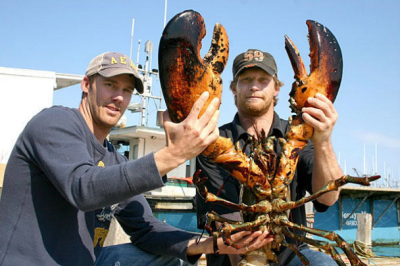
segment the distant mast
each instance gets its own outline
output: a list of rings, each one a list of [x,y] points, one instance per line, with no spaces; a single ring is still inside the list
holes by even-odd
[[[133,43],[134,27],[134,23],[135,19],[133,17],[132,21],[131,36],[130,52],[130,58],[132,61],[132,47]]]
[[[153,44],[149,39],[145,44],[146,62],[145,60],[144,68],[139,62],[141,40],[138,40],[137,60],[137,64],[138,71],[142,77],[144,88],[144,92],[137,96],[141,97],[141,103],[137,103],[133,102],[129,104],[128,108],[132,113],[141,112],[141,126],[148,126],[148,118],[149,112],[147,107],[148,105],[148,99],[151,98],[155,100],[159,100],[159,103],[157,107],[157,126],[159,122],[159,117],[158,112],[161,111],[162,97],[160,96],[154,96],[152,90],[152,75],[154,75],[158,78],[158,69],[151,69],[152,58]],[[132,22],[131,34],[130,53],[130,58],[132,61],[132,50],[133,44],[134,28],[135,20],[133,17]],[[165,0],[164,21],[164,29],[166,24],[167,6],[167,0]]]
[[[377,146],[377,142],[375,142],[375,174],[379,173],[378,172],[378,155]]]
[[[363,174],[365,177],[366,173],[366,150],[365,143],[363,143]]]
[[[164,24],[163,28],[165,28],[166,24],[167,9],[167,0],[165,0],[164,15]]]

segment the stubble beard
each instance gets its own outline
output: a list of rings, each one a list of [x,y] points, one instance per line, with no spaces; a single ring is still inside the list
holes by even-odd
[[[243,101],[243,102],[239,100],[237,104],[238,109],[243,115],[255,117],[261,116],[268,112],[268,111],[273,103],[271,100],[266,101],[261,104],[257,104],[245,101]]]

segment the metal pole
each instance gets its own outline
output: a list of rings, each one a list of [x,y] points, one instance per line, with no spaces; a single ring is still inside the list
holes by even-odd
[[[165,0],[165,4],[164,15],[164,27],[163,27],[164,29],[166,25],[166,21],[167,9],[167,0]]]
[[[133,17],[132,22],[131,37],[130,52],[130,58],[132,61],[132,47],[133,43],[134,27],[134,20],[135,20]]]
[[[349,215],[343,222],[343,226],[347,221],[348,220],[349,220],[353,213],[354,214],[356,211],[368,197],[373,195],[375,193],[373,192],[371,193],[370,193],[366,196],[364,197],[362,201],[357,204],[357,205]]]
[[[366,153],[365,142],[363,145],[364,149],[363,154],[363,175],[366,175]]]
[[[399,198],[400,197],[396,197],[382,213],[377,219],[377,220],[373,222],[372,228],[376,227],[375,226],[378,222],[390,208]]]
[[[146,126],[145,122],[146,120],[146,96],[143,95],[142,98],[142,113],[141,126]],[[146,88],[145,89],[146,91]]]
[[[137,67],[139,65],[139,61],[140,47],[141,40],[138,40],[138,44],[137,57]]]
[[[375,164],[375,168],[376,172],[374,173],[378,173],[378,153],[377,146],[377,142],[375,142],[375,160],[376,158]]]

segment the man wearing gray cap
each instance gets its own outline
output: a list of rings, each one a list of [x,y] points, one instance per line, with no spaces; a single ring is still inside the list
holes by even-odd
[[[132,61],[125,54],[108,52],[95,57],[90,63],[81,84],[82,99],[78,109],[55,106],[43,110],[28,123],[16,142],[6,168],[0,207],[0,265],[128,265],[176,265],[183,261],[195,263],[203,252],[212,252],[212,239],[202,238],[199,245],[195,244],[195,235],[164,224],[153,217],[149,206],[141,193],[164,186],[167,172],[196,156],[218,137],[218,99],[213,99],[203,116],[197,117],[208,96],[207,92],[200,96],[186,120],[178,124],[172,123],[166,112],[164,119],[167,143],[162,149],[134,161],[129,161],[117,152],[107,139],[108,134],[124,113],[135,90],[143,94],[143,83]],[[102,248],[113,215],[115,216],[129,235],[133,244]],[[223,245],[220,240],[220,246],[226,253],[239,252]],[[237,236],[237,240],[241,241],[240,237],[248,237],[248,232]],[[258,235],[250,234],[253,238]]]
[[[239,142],[243,149],[250,136],[257,137],[263,129],[270,136],[275,136],[277,140],[284,137],[288,126],[288,121],[279,118],[278,114],[274,111],[274,107],[277,103],[279,91],[283,84],[278,78],[277,65],[272,55],[257,49],[251,49],[238,55],[233,62],[233,80],[230,86],[237,108],[237,113],[232,122],[220,127],[220,135],[232,139],[233,143]],[[311,141],[301,153],[295,176],[291,185],[291,200],[301,199],[307,191],[311,193],[318,190],[324,186],[331,180],[340,178],[343,174],[336,160],[331,141],[331,134],[338,116],[336,111],[331,101],[321,94],[317,94],[314,98],[307,99],[310,107],[303,108],[303,120],[314,128],[314,134]],[[202,169],[201,176],[209,178],[206,184],[208,191],[232,202],[239,203],[240,185],[238,181],[218,166],[208,161],[200,154],[197,158],[197,169]],[[206,213],[212,210],[226,218],[241,221],[240,215],[237,211],[214,204],[205,203],[198,193],[196,196],[198,227],[204,228]],[[330,257],[322,253],[311,250],[306,244],[297,242],[287,237],[288,242],[297,245],[299,250],[306,256],[312,265],[336,265],[335,261]],[[207,255],[207,265],[235,265],[240,257],[231,255]],[[317,211],[324,211],[335,202],[340,194],[336,191],[323,195],[313,202]],[[292,250],[281,247],[279,254],[279,265],[303,265],[299,259]],[[306,225],[306,216],[304,206],[291,210],[290,220],[298,224]],[[275,141],[275,151],[278,155],[281,150],[280,145]],[[244,151],[249,156],[249,144]],[[248,249],[254,248],[249,244]],[[218,223],[215,227],[220,227]]]

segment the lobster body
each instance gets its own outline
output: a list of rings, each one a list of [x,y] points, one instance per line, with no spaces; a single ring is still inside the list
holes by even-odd
[[[277,262],[277,257],[274,251],[283,246],[292,249],[305,265],[309,265],[307,259],[292,245],[285,241],[286,236],[315,246],[328,252],[340,265],[344,264],[337,252],[328,242],[318,241],[293,234],[288,228],[294,229],[320,236],[337,243],[340,248],[344,250],[352,265],[364,265],[342,238],[333,233],[298,225],[289,221],[286,211],[300,206],[327,192],[335,190],[347,183],[367,185],[381,176],[360,178],[344,176],[328,183],[324,188],[310,196],[297,201],[290,201],[289,187],[296,171],[299,154],[313,134],[313,128],[303,122],[300,110],[307,105],[307,99],[320,92],[333,102],[338,92],[341,81],[343,64],[340,48],[333,34],[325,27],[315,21],[307,21],[310,45],[311,71],[308,75],[298,51],[291,40],[285,35],[285,47],[295,73],[295,78],[290,95],[290,107],[295,114],[290,120],[289,128],[284,138],[277,140],[283,151],[278,155],[274,153],[274,138],[267,138],[265,132],[261,132],[259,136],[252,138],[250,144],[251,154],[250,158],[244,154],[239,145],[234,145],[230,139],[220,137],[201,154],[225,169],[245,187],[245,193],[242,204],[235,204],[208,192],[205,178],[200,178],[199,171],[194,175],[193,180],[197,187],[199,194],[204,197],[205,201],[223,205],[241,211],[252,219],[241,222],[234,222],[223,218],[214,212],[209,213],[205,227],[215,238],[222,235],[226,244],[237,247],[230,237],[231,233],[244,230],[266,230],[275,236],[274,241],[260,249],[246,254],[240,265],[266,265],[270,262]],[[228,37],[222,25],[215,24],[211,47],[204,59],[200,58],[201,41],[206,33],[203,19],[199,13],[189,10],[176,15],[167,25],[160,40],[159,59],[161,86],[171,119],[175,122],[180,122],[186,118],[195,102],[204,91],[208,91],[210,96],[200,115],[214,97],[221,97],[222,83],[220,76],[227,62],[229,51]],[[211,225],[213,221],[222,222],[222,227],[212,233]]]

